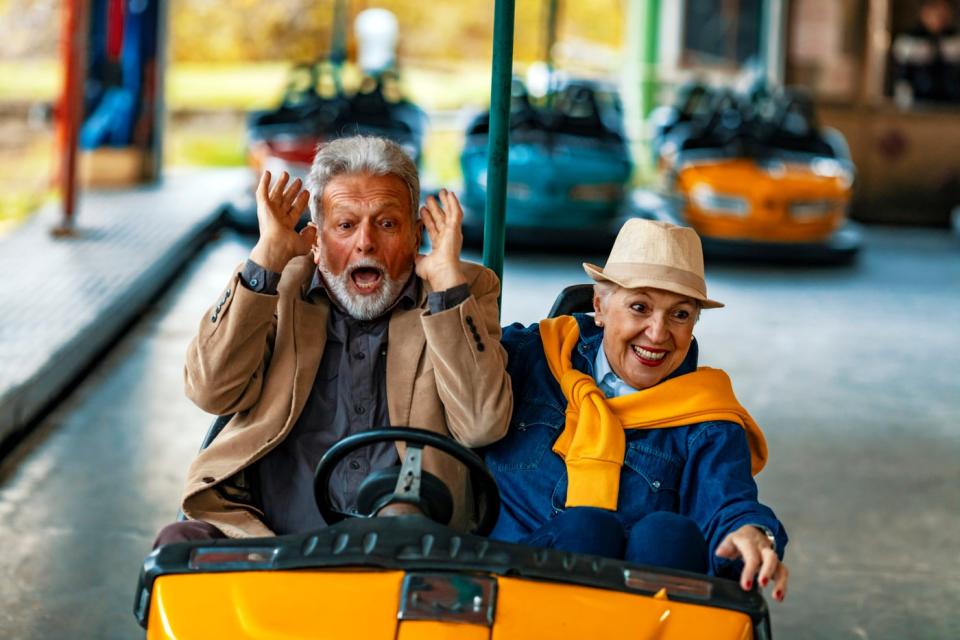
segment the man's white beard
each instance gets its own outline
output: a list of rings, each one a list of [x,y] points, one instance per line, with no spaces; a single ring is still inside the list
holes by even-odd
[[[381,316],[392,306],[401,293],[413,270],[413,265],[398,279],[394,279],[389,276],[386,267],[372,258],[364,258],[344,269],[340,275],[333,275],[321,257],[318,268],[324,280],[329,295],[352,317],[358,320],[372,320]],[[374,294],[353,294],[349,287],[352,272],[359,267],[377,268],[382,274],[379,288]]]

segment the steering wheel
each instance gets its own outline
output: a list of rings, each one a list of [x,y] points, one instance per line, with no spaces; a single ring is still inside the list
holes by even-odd
[[[431,431],[408,427],[391,427],[371,430],[346,437],[335,444],[323,455],[315,470],[314,487],[316,504],[325,522],[332,525],[348,517],[372,517],[383,507],[392,503],[406,503],[416,506],[428,517],[444,525],[449,524],[453,513],[453,500],[448,487],[436,476],[422,469],[423,446],[431,446],[449,455],[467,467],[476,503],[482,505],[477,524],[471,532],[476,535],[488,535],[497,521],[500,505],[499,491],[492,475],[478,455],[451,439]],[[404,442],[407,446],[402,464],[373,472],[361,484],[357,499],[358,513],[347,514],[333,508],[329,488],[331,476],[338,463],[351,453],[365,446],[382,442]]]

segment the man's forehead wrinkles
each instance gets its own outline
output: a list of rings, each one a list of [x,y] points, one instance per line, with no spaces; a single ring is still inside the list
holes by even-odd
[[[329,200],[333,206],[353,207],[358,206],[369,208],[400,205],[405,202],[392,193],[384,193],[380,194],[374,193],[359,194],[333,193],[329,194]]]

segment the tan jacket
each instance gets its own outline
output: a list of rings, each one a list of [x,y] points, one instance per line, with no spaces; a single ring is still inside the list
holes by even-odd
[[[240,285],[238,267],[215,305],[202,319],[197,337],[189,345],[185,369],[185,394],[202,409],[213,414],[236,414],[216,439],[191,464],[181,507],[186,517],[209,522],[231,537],[274,536],[251,505],[230,498],[224,483],[265,455],[288,435],[301,412],[313,384],[324,349],[329,308],[327,302],[311,303],[303,298],[316,266],[307,256],[293,259],[284,269],[276,295],[258,294]],[[511,383],[505,370],[506,354],[500,344],[498,309],[499,282],[493,272],[474,263],[461,263],[472,295],[459,306],[434,315],[426,315],[427,283],[421,289],[417,307],[407,310],[396,308],[390,319],[386,368],[387,404],[391,424],[424,428],[452,436],[468,448],[495,442],[505,434],[512,409]],[[432,448],[424,449],[424,467],[445,481],[455,496],[455,524],[465,524],[465,468]],[[479,338],[475,338],[467,320],[472,322]]]

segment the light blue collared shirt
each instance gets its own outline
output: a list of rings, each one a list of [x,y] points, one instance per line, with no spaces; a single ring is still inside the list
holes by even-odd
[[[594,371],[594,378],[598,386],[607,398],[618,397],[637,392],[638,390],[628,385],[627,383],[614,373],[606,357],[602,344],[601,344],[596,357]]]

